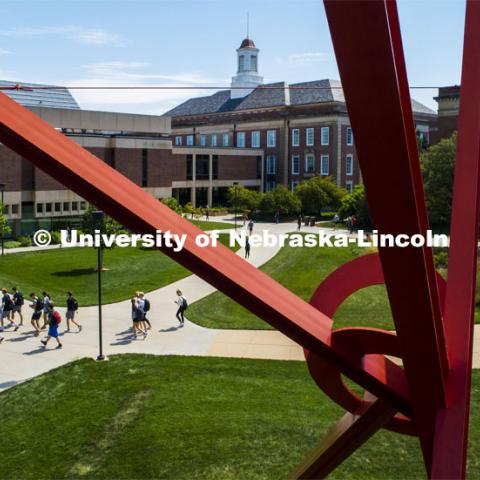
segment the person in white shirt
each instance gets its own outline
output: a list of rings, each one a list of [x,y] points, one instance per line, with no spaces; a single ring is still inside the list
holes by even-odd
[[[180,323],[180,327],[184,325],[184,313],[188,306],[187,300],[180,290],[176,291],[178,297],[176,301],[174,303],[178,304],[178,309],[176,315],[176,316]]]

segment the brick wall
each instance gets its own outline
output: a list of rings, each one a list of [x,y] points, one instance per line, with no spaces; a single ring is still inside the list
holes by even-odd
[[[4,145],[0,145],[0,183],[5,184],[5,191],[18,191],[22,189],[22,158]]]
[[[218,162],[218,180],[233,180],[238,179],[240,180],[257,179],[257,160],[255,156],[241,156],[219,155]]]

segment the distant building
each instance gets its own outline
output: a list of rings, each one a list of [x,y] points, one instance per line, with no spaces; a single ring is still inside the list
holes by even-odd
[[[263,84],[258,72],[259,50],[251,39],[245,38],[237,52],[238,73],[232,79],[231,90],[223,90],[208,96],[189,99],[166,113],[172,120],[172,140],[175,146],[190,148],[218,148],[257,149],[264,152],[264,190],[271,190],[277,185],[285,185],[292,189],[300,182],[316,175],[333,177],[337,184],[351,191],[354,186],[362,181],[354,144],[354,134],[351,127],[340,81],[328,79],[290,84],[283,82]],[[427,144],[430,139],[430,133],[436,122],[436,112],[412,99],[412,104],[417,133]],[[388,159],[384,159],[385,168],[388,169]],[[241,163],[237,161],[237,168],[241,168]]]
[[[452,86],[440,87],[438,90],[438,96],[434,98],[438,104],[438,113],[437,128],[432,143],[437,143],[440,139],[449,137],[458,129],[458,121],[460,97],[460,86],[456,85]]]

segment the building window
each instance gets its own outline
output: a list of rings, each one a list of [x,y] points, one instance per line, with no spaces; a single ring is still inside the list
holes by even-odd
[[[250,58],[250,70],[256,72],[257,72],[258,68],[257,56],[256,55],[252,55]]]
[[[251,144],[252,148],[259,148],[260,146],[260,132],[258,131],[253,131],[251,134]]]
[[[274,155],[270,155],[268,156],[267,157],[267,164],[266,162],[267,170],[267,174],[275,174],[275,157]]]
[[[348,154],[347,156],[346,154],[346,175],[350,176],[353,175],[353,156],[352,154]]]
[[[37,203],[36,206],[36,213],[39,214],[43,214],[43,204],[41,203]]]
[[[257,156],[256,158],[257,170],[257,179],[261,179],[262,177],[262,169],[263,159],[261,156]]]
[[[245,146],[245,132],[238,132],[237,135],[237,147],[242,148],[246,147]]]
[[[276,182],[274,181],[267,181],[266,184],[266,192],[274,190],[276,186]]]
[[[148,150],[146,149],[142,149],[142,181],[141,186],[143,187],[147,187],[148,185]]]
[[[322,127],[321,130],[321,145],[326,146],[324,145],[329,145],[329,127]]]
[[[191,155],[187,155],[186,160],[186,176],[187,180],[192,180],[193,178],[193,156]]]
[[[223,134],[223,141],[222,139],[223,145],[224,147],[228,147],[229,145],[229,135],[230,134],[227,133]]]
[[[55,213],[61,213],[61,204],[60,202],[56,202],[54,205],[54,209]]]
[[[70,210],[70,203],[68,202],[64,202],[63,205],[63,212],[69,212]]]
[[[292,132],[292,146],[294,147],[298,147],[300,144],[300,130],[298,129],[293,129]]]
[[[19,214],[19,205],[17,204],[13,204],[11,207],[11,213],[14,217],[15,216]]]
[[[217,135],[212,135],[211,138],[211,145],[212,147],[216,147],[217,145]]]
[[[175,139],[175,145],[177,146],[181,146],[182,144],[182,137],[180,136],[176,136]]]
[[[349,194],[352,193],[353,188],[353,184],[352,181],[346,181],[346,189]]]
[[[238,71],[240,72],[244,71],[245,63],[245,57],[244,55],[240,55],[238,59]]]
[[[327,155],[321,155],[321,175],[329,175],[329,156]]]
[[[212,155],[212,179],[218,179],[218,155]]]
[[[314,128],[307,128],[306,131],[306,145],[309,146],[313,146],[314,144]]]
[[[291,190],[294,191],[297,186],[299,182],[297,181],[292,181],[291,184]]]
[[[275,147],[276,143],[276,131],[274,130],[270,130],[268,131],[267,132],[267,147],[271,147],[269,148]]]
[[[80,210],[82,211],[86,210],[87,206],[87,203],[85,201],[81,201],[80,204]]]
[[[78,202],[72,202],[72,211],[78,211]]]
[[[307,154],[305,157],[305,173],[314,173],[315,171],[315,156],[312,154]]]
[[[206,135],[202,134],[200,136],[200,146],[206,146]]]
[[[52,203],[46,203],[45,206],[45,212],[47,213],[51,213],[52,211]]]
[[[187,146],[193,146],[194,144],[194,136],[192,135],[188,135],[187,138]]]
[[[196,155],[196,180],[208,180],[209,178],[209,155]]]
[[[298,175],[300,172],[300,156],[298,155],[292,155],[292,174],[294,175]]]
[[[346,138],[346,142],[347,146],[352,146],[353,144],[353,133],[351,127],[347,127]]]

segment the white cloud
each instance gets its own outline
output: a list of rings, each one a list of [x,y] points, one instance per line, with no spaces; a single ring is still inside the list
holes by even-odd
[[[331,56],[324,52],[308,52],[304,53],[300,53],[292,54],[287,57],[277,57],[275,61],[279,64],[286,65],[284,64],[299,66],[306,66],[321,61],[326,61],[331,60]]]
[[[0,35],[16,38],[26,38],[50,35],[56,35],[64,37],[81,44],[92,45],[121,45],[121,36],[111,33],[101,29],[89,28],[73,25],[66,26],[35,27],[31,28],[17,28],[9,30],[4,30]]]
[[[1,48],[0,49],[0,55],[7,55],[12,53],[11,51]]]

